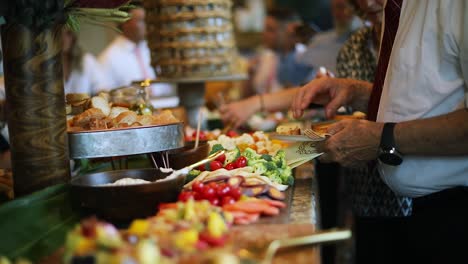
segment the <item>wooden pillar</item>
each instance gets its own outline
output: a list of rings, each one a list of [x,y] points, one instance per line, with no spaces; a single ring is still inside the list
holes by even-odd
[[[4,60],[4,67],[8,124],[9,128],[15,196],[21,196],[52,185],[68,181],[70,177],[70,173],[66,132],[66,118],[61,57],[61,33],[62,25],[56,25],[39,31],[15,24],[2,25],[1,35]]]

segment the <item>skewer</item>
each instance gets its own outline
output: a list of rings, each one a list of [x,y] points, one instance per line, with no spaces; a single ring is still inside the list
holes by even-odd
[[[159,169],[159,167],[153,155],[153,153],[148,154],[150,157],[152,161],[154,167],[158,169]]]
[[[167,164],[168,167],[166,168],[170,168],[169,160],[168,151],[165,151],[166,158]]]
[[[161,154],[161,158],[163,162],[164,168],[167,168],[166,161],[163,153],[161,151],[160,156]]]
[[[198,116],[197,125],[196,136],[194,148],[195,150],[198,147],[199,143],[199,138],[201,126],[202,113],[201,109],[199,109]]]

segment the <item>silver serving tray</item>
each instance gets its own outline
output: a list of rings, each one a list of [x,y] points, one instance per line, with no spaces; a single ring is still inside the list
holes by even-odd
[[[71,159],[108,157],[139,154],[157,152],[181,148],[184,146],[184,142],[183,123],[176,123],[166,125],[134,127],[126,128],[103,130],[97,130],[73,132],[68,132],[69,150]]]

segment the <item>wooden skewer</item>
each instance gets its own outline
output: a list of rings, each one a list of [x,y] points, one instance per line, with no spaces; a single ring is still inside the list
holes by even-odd
[[[201,108],[200,108],[198,113],[197,128],[196,133],[196,137],[195,142],[194,149],[198,148],[199,142],[200,131],[201,127],[202,113]]]

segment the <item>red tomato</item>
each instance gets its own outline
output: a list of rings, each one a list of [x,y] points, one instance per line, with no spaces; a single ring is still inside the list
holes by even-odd
[[[212,188],[216,190],[218,186],[218,183],[217,183],[213,181],[207,184]]]
[[[227,239],[227,237],[228,236],[224,235],[218,238],[212,236],[206,233],[200,233],[199,235],[199,239],[207,243],[211,246],[213,247],[222,246],[224,245]]]
[[[229,130],[226,134],[226,136],[231,137],[235,137],[239,136],[237,132],[233,130]]]
[[[213,160],[215,161],[211,161],[210,164],[211,171],[213,171],[217,170],[221,168],[223,168],[223,163],[219,162],[221,161]]]
[[[197,169],[201,171],[205,171],[205,165],[203,164],[201,165],[197,168]]]
[[[208,185],[205,185],[202,192],[202,197],[205,199],[209,200],[216,197],[216,192],[214,188]]]
[[[241,190],[239,189],[241,188],[231,188],[231,191],[230,189],[229,195],[237,201],[238,200],[239,200],[242,194]]]
[[[193,193],[189,191],[184,191],[179,194],[178,199],[180,201],[185,202],[190,199],[193,198]]]
[[[237,168],[241,168],[246,167],[248,163],[247,159],[243,156],[241,156],[235,161],[236,165]]]
[[[194,198],[194,199],[198,201],[198,200],[202,200],[203,198],[203,196],[202,192],[195,192],[193,196]]]
[[[222,163],[223,165],[225,161],[226,159],[226,158],[225,154],[223,154],[221,155],[217,158],[216,157],[216,161],[218,161]]]
[[[204,185],[203,183],[199,181],[195,181],[192,185],[192,191],[197,192],[202,192],[203,190]]]
[[[217,206],[221,205],[220,204],[220,200],[217,198],[211,198],[213,199],[209,199],[209,201],[212,205]]]
[[[206,133],[204,131],[200,131],[199,138],[200,141],[206,141],[207,139]],[[196,131],[193,131],[192,136],[193,140],[196,140]]]
[[[229,194],[231,190],[231,189],[230,185],[226,184],[220,184],[217,188],[217,194],[219,198],[221,198]]]
[[[221,201],[222,206],[235,203],[236,201],[233,197],[229,196],[224,196],[222,199],[222,203]]]
[[[236,169],[236,166],[234,162],[233,162],[226,164],[225,169],[227,170],[231,170]]]

